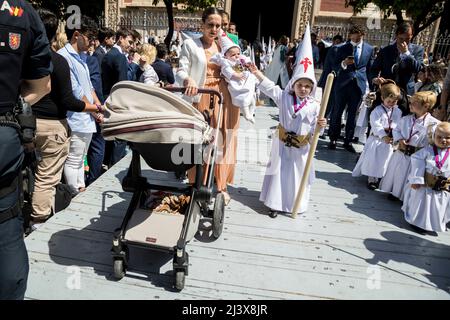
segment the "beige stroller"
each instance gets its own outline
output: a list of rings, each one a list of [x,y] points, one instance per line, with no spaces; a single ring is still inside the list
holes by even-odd
[[[134,246],[161,251],[173,252],[174,285],[176,289],[182,290],[188,270],[188,255],[186,245],[197,233],[201,216],[212,218],[213,237],[218,238],[223,230],[224,214],[224,196],[219,192],[213,199],[214,166],[217,153],[217,143],[218,139],[214,139],[215,131],[209,125],[202,114],[179,96],[166,90],[177,92],[184,92],[185,88],[176,88],[164,89],[130,81],[123,81],[114,86],[106,102],[107,109],[102,130],[105,140],[117,139],[127,141],[132,151],[132,159],[127,175],[122,182],[123,191],[133,192],[133,196],[121,226],[115,231],[112,250],[115,278],[120,279],[125,276],[129,259],[128,246]],[[152,169],[173,172],[185,171],[196,166],[196,178],[194,185],[186,184],[179,188],[153,184],[141,175],[140,155]],[[216,97],[219,102],[219,124],[222,116],[222,96],[218,91],[201,89],[199,93],[211,95],[211,109]],[[156,194],[164,192],[160,203]],[[178,211],[168,208],[167,204],[176,206]],[[156,201],[156,204],[149,205],[149,201]],[[205,161],[207,165],[204,171]]]

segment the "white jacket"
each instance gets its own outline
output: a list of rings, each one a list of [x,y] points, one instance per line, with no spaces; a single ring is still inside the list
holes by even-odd
[[[207,62],[206,57],[202,43],[200,37],[195,39],[186,39],[183,44],[180,55],[179,62],[179,67],[176,74],[177,82],[182,86],[185,79],[189,77],[195,80],[199,88],[203,87],[205,82],[206,74]],[[201,97],[200,93],[198,96],[192,97],[183,96],[184,99],[189,102],[199,102]]]

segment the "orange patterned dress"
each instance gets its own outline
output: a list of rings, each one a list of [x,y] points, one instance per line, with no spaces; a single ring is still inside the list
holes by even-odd
[[[204,51],[208,62],[207,66],[205,83],[203,87],[205,88],[217,90],[223,94],[223,107],[222,122],[220,126],[221,132],[221,136],[219,140],[218,151],[218,156],[216,160],[215,170],[215,178],[218,191],[227,191],[227,184],[232,184],[234,180],[234,175],[236,162],[237,144],[238,140],[237,138],[240,116],[240,108],[233,105],[231,99],[225,79],[220,74],[220,66],[210,62],[209,61],[213,54],[206,50]],[[210,95],[203,94],[199,103],[196,106],[199,111],[209,110],[210,104]],[[216,98],[214,112],[211,117],[212,121],[211,126],[217,129],[219,106]],[[191,171],[189,175],[191,181],[195,174]]]

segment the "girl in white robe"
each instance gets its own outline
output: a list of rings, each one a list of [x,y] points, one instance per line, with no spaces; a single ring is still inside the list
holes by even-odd
[[[288,132],[292,132],[297,135],[313,135],[317,123],[323,130],[326,125],[326,118],[318,119],[320,108],[319,102],[314,97],[316,82],[314,75],[297,73],[293,77],[284,90],[267,78],[252,65],[250,69],[260,81],[259,88],[263,93],[273,100],[279,108],[279,117],[280,125]],[[304,171],[310,147],[309,143],[299,147],[289,146],[279,138],[279,133],[274,135],[270,158],[266,171],[260,196],[260,200],[271,209],[270,217],[276,217],[278,211],[285,212],[292,212],[295,204],[295,199]],[[315,176],[313,166],[309,174],[308,184],[302,198],[299,213],[307,212],[310,188]]]
[[[358,177],[362,175],[368,176],[368,189],[375,190],[378,186],[379,179],[385,175],[389,161],[393,153],[392,136],[392,130],[394,130],[402,117],[402,113],[396,105],[400,94],[400,90],[394,83],[388,83],[381,87],[382,104],[376,107],[374,111],[370,114],[371,131],[370,135],[352,173],[352,177]]]
[[[429,125],[437,124],[440,121],[433,117],[429,112],[436,102],[436,95],[430,91],[426,91],[415,94],[411,99],[410,106],[411,114],[402,118],[397,126],[393,131],[393,137],[394,141],[399,143],[398,147],[390,160],[386,174],[380,182],[380,191],[388,192],[392,195],[390,199],[394,200],[392,196],[403,201],[404,195],[404,191],[407,181],[410,169],[410,156],[411,154],[428,145],[427,129]]]
[[[415,227],[415,229],[438,232],[446,231],[446,225],[450,220],[450,160],[449,156],[450,150],[450,123],[446,122],[442,122],[436,126],[433,139],[435,145],[429,145],[411,156],[411,171],[409,178],[410,188],[405,190],[405,194],[404,203],[402,207],[406,221]],[[446,184],[442,183],[444,188],[439,191],[427,185],[426,175],[446,179]]]

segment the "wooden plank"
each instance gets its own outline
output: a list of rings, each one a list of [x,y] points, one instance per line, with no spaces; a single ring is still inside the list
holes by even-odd
[[[120,183],[127,171],[131,158],[130,154],[107,172],[84,192],[75,198],[69,208],[53,217],[41,228],[26,239],[30,260],[30,273],[27,295],[29,299],[258,299],[450,299],[450,235],[443,233],[434,238],[417,235],[408,229],[398,203],[388,202],[384,194],[367,190],[364,178],[352,178],[351,174],[356,156],[339,150],[334,152],[327,150],[325,141],[320,141],[315,163],[317,180],[312,187],[310,209],[296,220],[282,216],[275,220],[267,217],[267,208],[258,199],[271,145],[268,128],[275,126],[276,121],[271,119],[278,111],[274,108],[259,108],[256,127],[243,125],[240,130],[238,156],[234,187],[229,187],[232,200],[227,208],[224,232],[218,241],[211,241],[206,218],[202,230],[187,247],[190,258],[190,273],[186,280],[186,288],[180,293],[171,292],[172,275],[171,256],[132,248],[130,263],[134,271],[118,282],[112,281],[112,260],[110,252],[113,230],[120,226],[131,197],[130,193],[123,192]],[[172,173],[154,172],[141,160],[144,175],[153,183],[176,185],[180,183]],[[67,289],[67,266],[80,266],[83,290]],[[369,281],[373,269],[380,274],[380,288],[371,289]]]

